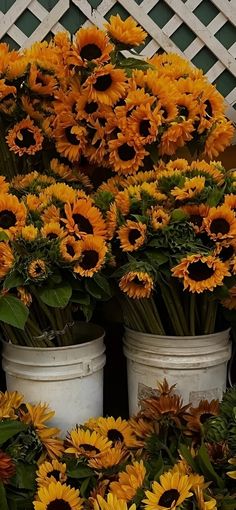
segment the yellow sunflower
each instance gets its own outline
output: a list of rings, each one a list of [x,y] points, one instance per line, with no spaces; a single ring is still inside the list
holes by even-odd
[[[145,40],[147,36],[146,32],[139,26],[134,19],[130,16],[123,21],[120,17],[118,13],[116,16],[111,16],[108,23],[105,24],[105,28],[106,28],[109,35],[116,43],[120,43],[126,46],[132,47],[141,45]]]
[[[32,224],[30,225],[24,226],[21,230],[21,234],[20,234],[23,239],[27,241],[32,241],[36,239],[38,235],[38,228]]]
[[[111,482],[110,487],[111,492],[117,496],[117,498],[127,501],[131,501],[135,496],[137,492],[143,485],[145,479],[146,473],[146,469],[142,460],[140,462],[136,461],[126,466],[125,471],[119,473],[118,477],[118,481]]]
[[[6,181],[4,176],[0,176],[0,190],[1,194],[8,193],[9,188],[9,184]]]
[[[231,208],[236,214],[236,194],[226,194],[224,197],[224,203],[226,206]]]
[[[211,497],[206,499],[204,498],[204,494],[203,490],[199,487],[197,487],[194,489],[194,493],[197,501],[197,506],[198,510],[217,510],[217,503],[216,499]]]
[[[203,225],[209,237],[215,241],[220,240],[220,241],[226,239],[234,238],[236,234],[236,217],[234,211],[229,207],[224,204],[217,207],[213,207],[209,209],[209,213],[204,219]]]
[[[186,169],[186,173],[194,171],[198,172],[198,174],[206,177],[206,179],[210,177],[213,180],[218,184],[223,184],[225,179],[224,170],[222,167],[220,162],[216,162],[212,161],[213,162],[208,163],[205,161],[199,161],[197,160],[192,162],[188,168]]]
[[[87,277],[91,277],[100,270],[105,261],[105,257],[107,252],[107,247],[105,242],[103,238],[99,236],[93,235],[87,235],[82,241],[78,241],[78,245],[80,253],[80,257],[78,261],[75,265],[73,269],[75,274]]]
[[[41,96],[52,96],[57,85],[57,79],[51,74],[47,72],[43,71],[39,68],[33,62],[30,66],[27,83],[28,88],[35,94]]]
[[[86,66],[88,62],[92,62],[98,64],[108,61],[110,58],[110,54],[113,49],[113,45],[110,43],[109,39],[105,33],[101,30],[94,26],[95,27],[82,28],[76,33],[72,48],[68,58],[68,63],[71,65],[82,66]]]
[[[65,215],[66,217],[64,221],[67,231],[71,234],[75,234],[80,237],[90,234],[92,235],[104,237],[106,236],[106,225],[101,213],[97,207],[91,205],[91,201],[86,199],[87,198],[83,198],[75,201],[72,206],[71,204],[65,204]]]
[[[191,224],[196,233],[201,233],[204,229],[203,221],[204,219],[207,215],[209,211],[209,206],[208,206],[204,204],[201,204],[197,205],[186,205],[181,207],[181,208],[188,216],[188,220]]]
[[[158,108],[151,110],[151,107],[149,103],[143,104],[136,108],[131,114],[128,120],[128,128],[133,132],[135,136],[141,137],[145,143],[150,143],[155,142],[158,134],[158,128],[162,122],[162,117]]]
[[[10,271],[14,264],[14,255],[11,248],[8,243],[2,241],[1,243],[0,241],[0,279],[5,277],[8,272]]]
[[[32,280],[42,280],[46,278],[48,273],[48,270],[46,262],[43,259],[37,258],[29,262],[27,269],[27,273],[29,278]]]
[[[6,140],[10,150],[22,157],[23,154],[33,155],[42,149],[43,136],[41,130],[35,125],[31,119],[27,118],[15,124],[13,128],[9,130]]]
[[[105,418],[103,417],[99,417],[91,424],[90,420],[87,422],[87,426],[93,429],[104,437],[105,437],[110,441],[112,441],[113,445],[122,444],[127,448],[138,447],[139,444],[128,421],[119,417],[118,418],[110,417]]]
[[[220,285],[223,285],[223,281],[225,277],[230,275],[227,264],[226,264],[219,259],[210,255],[206,256],[201,254],[195,254],[193,255],[189,255],[181,260],[181,262],[171,269],[173,276],[183,279],[184,289],[189,289],[190,292],[200,293],[206,291],[213,291],[214,288]]]
[[[42,237],[44,237],[50,240],[61,238],[65,236],[66,235],[65,231],[61,226],[59,222],[58,222],[53,221],[46,223],[40,230]]]
[[[236,471],[228,471],[226,474],[233,479],[236,479]],[[229,464],[233,465],[234,467],[236,464],[236,456],[235,458],[231,458],[228,460]]]
[[[123,191],[117,192],[113,195],[115,195],[115,205],[117,209],[121,214],[125,216],[129,214],[131,203],[131,198],[130,194],[129,189],[124,189]]]
[[[68,185],[63,182],[60,183],[52,184],[40,193],[39,197],[42,202],[47,204],[49,202],[55,200],[56,202],[58,201],[64,203],[73,203],[76,198],[77,193],[76,192],[72,187]],[[54,209],[54,212],[53,217],[50,218],[51,222],[53,220],[57,221],[57,210]],[[53,209],[50,209],[50,213],[52,213]]]
[[[113,237],[117,227],[118,213],[116,203],[113,202],[110,206],[110,207],[106,214],[106,221],[108,238],[110,241]]]
[[[16,91],[17,93],[16,87],[9,85],[6,84],[5,80],[1,79],[3,80],[0,80],[0,112],[1,112],[6,115],[11,115],[13,114],[16,107]]]
[[[205,186],[205,177],[197,176],[199,177],[187,178],[186,178],[184,183],[182,187],[175,186],[171,191],[171,195],[175,197],[175,199],[180,201],[190,199],[194,197],[202,192]]]
[[[53,135],[55,139],[56,148],[59,154],[67,159],[72,162],[78,162],[86,144],[86,136],[87,132],[86,128],[78,124],[74,119],[72,115],[62,114],[57,116],[56,122],[56,126],[54,130]]]
[[[173,473],[169,471],[160,476],[160,483],[154,481],[152,484],[152,491],[146,491],[145,493],[146,497],[143,501],[145,510],[163,510],[163,507],[173,510],[177,508],[182,504],[184,500],[192,496],[191,491],[190,493],[191,483],[187,475],[181,475],[179,472]]]
[[[33,501],[34,510],[47,510],[51,509],[70,510],[82,510],[83,506],[83,501],[79,495],[79,490],[63,484],[59,482],[52,482],[46,487],[40,487],[36,495],[37,500]]]
[[[146,442],[147,438],[153,434],[155,430],[154,427],[154,422],[144,418],[136,416],[129,418],[129,424],[130,424],[134,434],[139,442],[141,447],[144,446],[145,442]]]
[[[126,460],[129,455],[129,452],[123,446],[123,445],[116,444],[116,445],[100,455],[99,457],[95,458],[89,459],[88,463],[89,467],[96,470],[96,471],[109,469],[122,463]]]
[[[149,212],[151,224],[154,231],[160,230],[161,229],[165,227],[169,223],[170,219],[170,215],[164,211],[164,210],[157,206],[153,207],[152,206]]]
[[[190,141],[192,138],[192,133],[194,130],[193,124],[191,120],[180,122],[173,122],[163,134],[159,146],[159,151],[160,155],[172,155],[176,152],[177,148],[184,146],[186,142]]]
[[[18,418],[18,411],[20,407],[23,402],[23,395],[16,391],[12,392],[4,391],[6,392],[0,392],[0,418],[1,420],[5,418],[7,419],[9,418],[13,420]]]
[[[70,432],[66,440],[66,446],[65,453],[75,454],[76,457],[85,457],[89,459],[96,458],[107,451],[109,451],[112,446],[112,442],[105,437],[95,431],[86,430],[77,427]]]
[[[136,251],[145,243],[147,227],[144,223],[128,220],[123,226],[119,228],[117,233],[120,241],[120,245],[123,251],[128,252]]]
[[[24,204],[20,202],[16,196],[10,194],[4,193],[6,194],[0,194],[0,232],[5,232],[9,238],[13,238],[17,233],[21,231],[21,228],[24,227],[26,219],[26,209]]]
[[[60,220],[60,209],[54,205],[50,205],[50,206],[45,208],[41,215],[41,218],[44,224],[51,223],[52,221],[58,223]]]
[[[120,289],[131,298],[138,299],[145,298],[149,298],[153,289],[154,285],[153,279],[148,273],[140,271],[141,272],[134,271],[130,271],[122,277],[119,283]]]
[[[96,498],[94,501],[94,510],[128,510],[127,502],[123,500],[119,499],[118,499],[116,495],[111,493],[108,493],[105,500],[100,494],[97,494]],[[129,510],[136,510],[136,506],[137,505],[133,504],[129,506]]]
[[[119,132],[118,138],[110,141],[109,144],[109,162],[113,170],[121,174],[127,175],[128,174],[135,174],[140,166],[143,166],[143,159],[148,153],[145,149],[143,145],[137,145],[135,140],[129,136],[126,136],[120,133]]]
[[[46,461],[41,464],[40,465],[36,473],[37,477],[36,476],[36,481],[39,486],[48,486],[51,482],[55,482],[65,483],[67,479],[66,468],[66,464],[60,462],[56,459],[54,459],[49,462],[50,461]]]
[[[93,70],[95,71],[89,75],[83,86],[83,90],[88,93],[91,100],[106,104],[107,105],[112,105],[118,101],[120,97],[124,95],[126,88],[126,77],[125,73],[123,69],[116,68],[111,63]]]
[[[223,118],[218,120],[215,126],[210,132],[206,140],[205,145],[204,152],[203,154],[211,159],[217,157],[220,153],[224,151],[226,147],[230,145],[234,134],[234,128],[231,122],[227,121],[227,120]]]
[[[78,260],[81,255],[81,248],[78,240],[77,240],[72,236],[68,236],[64,237],[60,242],[60,247],[59,245],[60,254],[63,260],[70,263],[75,261]]]

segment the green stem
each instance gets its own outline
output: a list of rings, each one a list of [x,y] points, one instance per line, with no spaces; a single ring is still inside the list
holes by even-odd
[[[169,291],[168,286],[160,280],[159,279],[158,284],[160,288],[163,300],[165,304],[168,314],[168,316],[171,322],[174,329],[175,334],[178,336],[184,336],[184,333],[182,325],[177,314],[176,309],[175,303],[171,294]]]
[[[171,291],[172,296],[174,300],[175,308],[176,306],[176,311],[178,315],[179,320],[183,329],[184,335],[188,335],[189,334],[189,330],[187,322],[185,318],[185,314],[184,311],[179,294],[174,284],[170,282],[168,282],[168,285]]]
[[[203,333],[204,335],[206,320],[207,322],[208,304],[208,297],[206,293],[203,293],[202,297],[200,310],[201,312],[201,333]]]
[[[147,326],[149,330],[148,332],[154,334],[161,335],[165,334],[164,330],[162,326],[160,318],[158,314],[157,310],[155,310],[155,314],[153,313],[153,309],[151,305],[151,299],[143,299],[141,300],[140,301],[140,307],[142,307],[143,315],[147,323]]]
[[[205,325],[204,334],[209,334],[214,333],[216,316],[217,308],[217,303],[214,301],[209,300],[207,317],[206,320]]]
[[[191,293],[190,296],[190,306],[189,315],[190,329],[190,333],[193,337],[196,333],[195,332],[195,315],[196,301],[196,297],[194,293]]]

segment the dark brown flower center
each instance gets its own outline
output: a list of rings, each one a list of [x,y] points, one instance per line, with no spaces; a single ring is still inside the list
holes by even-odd
[[[99,254],[94,250],[85,250],[83,253],[83,257],[81,262],[80,263],[81,267],[86,270],[94,269],[92,268],[96,267],[96,265],[99,259]]]
[[[189,111],[187,107],[182,105],[180,105],[179,108],[179,115],[184,117],[187,118],[188,118],[189,114]]]
[[[16,223],[16,218],[15,214],[11,211],[7,210],[2,210],[0,213],[0,227],[4,229],[7,229],[15,225]]]
[[[56,233],[50,232],[52,233],[48,233],[47,236],[48,239],[51,240],[58,238],[58,235]]]
[[[211,104],[208,98],[205,102],[206,107],[206,111],[205,109],[207,116],[208,114],[211,118],[213,114],[213,113]]]
[[[193,280],[199,282],[197,281],[202,281],[206,280],[211,277],[214,273],[214,269],[210,267],[205,263],[199,260],[200,261],[194,262],[189,264],[188,269],[189,277]]]
[[[143,119],[140,123],[139,128],[139,132],[141,136],[146,137],[149,135],[149,130],[151,126],[150,123],[151,122],[147,119]]]
[[[95,44],[91,43],[82,47],[80,54],[81,58],[84,59],[91,61],[91,60],[99,58],[102,54],[101,49]]]
[[[135,277],[132,281],[132,284],[133,282],[136,286],[143,287],[145,286],[145,282],[141,280],[136,276]]]
[[[119,158],[123,161],[128,161],[134,159],[136,153],[134,148],[126,143],[124,143],[118,148],[118,152]]]
[[[108,432],[107,436],[110,441],[115,442],[123,442],[124,440],[124,438],[121,432],[116,429],[110,429]]]
[[[94,87],[96,91],[101,92],[105,91],[110,88],[110,87],[112,83],[112,78],[110,74],[110,73],[97,77],[96,81],[93,86]]]
[[[86,452],[95,452],[95,454],[101,453],[100,452],[100,450],[93,445],[89,444],[81,444],[80,447],[81,448]]]
[[[134,228],[130,230],[128,235],[128,239],[131,245],[134,245],[137,239],[139,239],[141,236],[141,234],[139,230]]]
[[[80,144],[80,140],[77,139],[77,136],[73,133],[71,133],[72,126],[69,126],[65,128],[65,135],[69,143],[73,145],[78,145]]]
[[[231,246],[226,247],[222,247],[221,252],[220,250],[219,258],[224,262],[229,260],[234,254],[234,250],[233,246],[229,245]]]
[[[162,112],[162,115],[164,119],[167,119],[169,113],[168,112],[166,108],[162,106],[161,108]]]
[[[17,137],[15,138],[15,142],[17,146],[21,148],[25,147],[28,148],[31,146],[36,144],[36,139],[35,141],[34,133],[27,128],[24,128],[20,130],[20,133],[22,137],[22,139],[20,139]]]
[[[168,489],[170,490],[166,490],[161,496],[159,500],[158,505],[166,508],[170,508],[173,504],[174,503],[176,503],[180,495],[177,489]]]
[[[215,416],[211,413],[202,413],[200,417],[200,423],[204,424],[207,420],[213,416]]]
[[[190,215],[189,221],[195,225],[199,227],[203,226],[202,225],[203,218],[199,215],[197,214],[194,214]]]
[[[44,267],[42,266],[38,263],[36,263],[34,267],[34,271],[37,276],[43,274],[44,272]]]
[[[97,111],[98,107],[98,103],[94,101],[90,101],[92,102],[87,102],[84,109],[87,114],[91,114]]]
[[[71,506],[69,503],[62,499],[56,499],[47,504],[46,509],[47,510],[71,510]]]
[[[58,482],[60,479],[60,474],[61,474],[59,470],[55,470],[55,469],[47,473],[47,477],[51,477],[52,475]]]
[[[223,234],[227,234],[229,232],[230,228],[230,226],[227,220],[223,218],[217,218],[211,221],[210,229],[211,233],[215,234],[219,234],[219,233]]]
[[[67,245],[66,243],[66,249],[68,254],[72,257],[75,255],[75,251],[72,245],[68,243]]]
[[[75,223],[78,227],[81,232],[84,232],[88,234],[93,234],[93,227],[88,219],[82,215],[77,213],[76,213],[72,215],[72,217]]]

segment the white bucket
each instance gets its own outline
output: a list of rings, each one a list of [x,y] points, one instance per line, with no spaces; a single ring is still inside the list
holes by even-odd
[[[227,363],[231,355],[231,344],[229,340],[229,330],[209,335],[193,336],[164,336],[140,333],[126,328],[123,341],[124,347],[124,353],[127,359],[128,392],[129,402],[129,412],[131,416],[139,411],[140,399],[149,397],[157,387],[157,383],[166,378],[169,385],[176,384],[175,392],[182,396],[184,403],[191,402],[195,407],[201,399],[213,400],[221,397],[226,387],[227,371]]]
[[[64,435],[69,429],[93,416],[101,416],[103,412],[103,368],[105,364],[105,357],[104,332],[101,327],[86,323],[86,330],[85,343],[63,347],[48,348],[26,347],[3,342],[2,353],[2,363],[6,376],[6,383],[8,392],[16,390],[23,394],[26,401],[33,403],[46,402],[55,413],[54,419],[50,421],[50,425],[59,427]]]

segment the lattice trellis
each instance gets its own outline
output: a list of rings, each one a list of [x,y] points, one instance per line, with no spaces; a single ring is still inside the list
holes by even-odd
[[[203,69],[211,82],[215,84],[226,99],[228,116],[236,122],[236,0],[107,0],[0,0],[0,39],[9,43],[11,47],[27,47],[37,40],[42,40],[59,31],[66,29],[73,33],[82,26],[93,23],[100,27],[113,14],[119,13],[124,18],[130,14],[135,18],[148,34],[146,45],[141,48],[141,54],[149,57],[161,50],[178,53],[188,58],[195,65]]]

